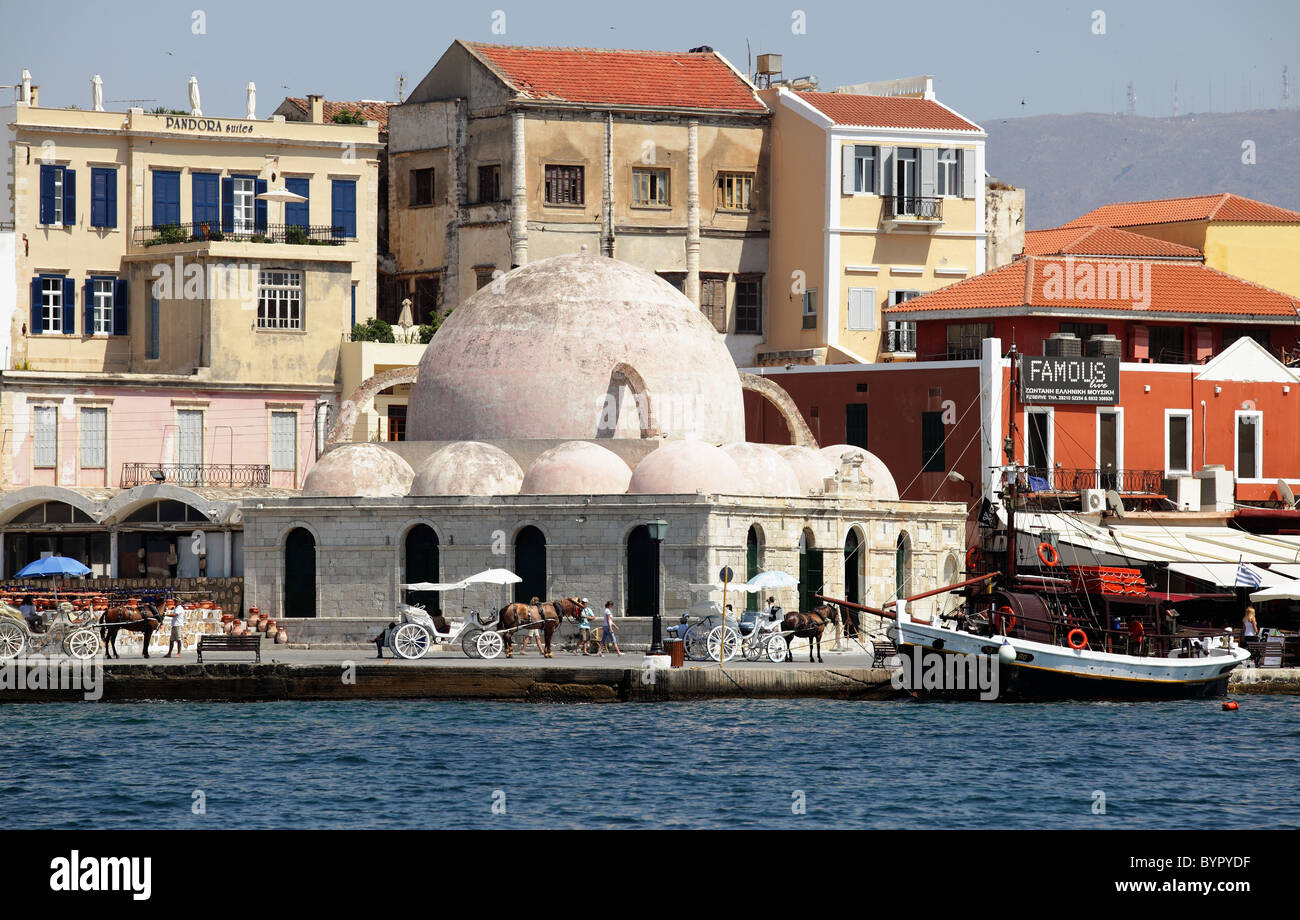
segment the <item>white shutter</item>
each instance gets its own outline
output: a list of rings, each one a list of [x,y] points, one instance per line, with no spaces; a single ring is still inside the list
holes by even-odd
[[[293,471],[296,466],[296,415],[291,412],[272,412],[271,465],[273,470]]]
[[[178,410],[178,463],[187,466],[201,466],[203,462],[203,412],[199,410]]]
[[[924,198],[931,198],[936,197],[937,179],[937,149],[928,147],[920,149],[920,196]]]
[[[850,143],[842,147],[842,193],[846,195],[853,194],[855,190],[855,159],[856,147]]]
[[[975,151],[963,148],[959,152],[959,162],[960,180],[963,198],[972,199],[976,197],[977,181],[975,166]]]
[[[894,167],[897,148],[880,146],[880,174],[881,180],[878,185],[880,196],[890,196],[894,194]]]
[[[875,288],[848,288],[848,329],[856,331],[874,331],[876,327],[875,321],[876,307]]]
[[[58,411],[56,407],[35,407],[34,412],[35,433],[33,465],[38,468],[51,468],[57,466],[57,415]]]
[[[80,466],[86,469],[100,469],[106,466],[106,408],[81,408],[81,422],[80,443],[81,451]]]

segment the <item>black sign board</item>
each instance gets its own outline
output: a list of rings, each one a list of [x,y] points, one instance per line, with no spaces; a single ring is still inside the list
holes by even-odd
[[[1120,360],[1114,357],[1077,357],[1027,356],[1021,358],[1020,387],[1020,399],[1025,404],[1080,404],[1117,405],[1119,400]]]

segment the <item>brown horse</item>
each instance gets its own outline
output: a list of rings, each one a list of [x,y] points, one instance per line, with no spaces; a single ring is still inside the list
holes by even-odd
[[[514,631],[529,630],[542,630],[544,641],[544,657],[552,658],[552,636],[565,616],[578,620],[583,606],[579,598],[566,597],[550,603],[538,603],[536,598],[529,604],[516,602],[503,607],[499,612],[497,630],[505,634],[505,649],[507,657],[513,657],[513,647],[510,637]]]
[[[814,644],[816,648],[816,661],[822,662],[821,651],[821,638],[827,626],[840,623],[838,615],[831,605],[823,604],[806,613],[786,613],[782,629],[789,640],[796,637],[809,639],[810,664],[813,660]],[[793,652],[788,647],[786,661],[793,661]]]
[[[107,658],[120,657],[115,645],[118,633],[122,630],[143,633],[143,658],[149,658],[149,643],[153,632],[162,626],[163,616],[153,604],[144,604],[141,608],[129,607],[109,608],[100,619],[101,623],[110,624],[105,631],[105,646]]]

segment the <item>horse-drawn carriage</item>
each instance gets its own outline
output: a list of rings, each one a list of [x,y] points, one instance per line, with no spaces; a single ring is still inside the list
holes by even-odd
[[[73,604],[67,601],[58,603],[43,629],[33,629],[28,623],[21,611],[0,600],[0,660],[10,660],[31,652],[42,653],[55,646],[64,654],[75,659],[90,659],[100,652],[102,645],[97,629],[97,615],[87,610],[84,617],[78,617]]]
[[[692,660],[730,661],[738,654],[752,662],[766,658],[773,663],[785,660],[788,653],[787,638],[782,632],[782,620],[767,617],[751,610],[738,617],[731,614],[723,616],[713,604],[698,605],[685,615],[683,624],[669,628],[683,640],[685,657]]]

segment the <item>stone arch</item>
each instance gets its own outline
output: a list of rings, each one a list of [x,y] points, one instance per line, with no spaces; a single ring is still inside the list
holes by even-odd
[[[819,445],[795,403],[786,390],[770,379],[741,371],[739,375],[742,388],[747,391],[756,393],[769,401],[783,418],[791,435],[793,444],[819,450]]]
[[[161,483],[134,487],[121,491],[103,506],[101,521],[106,524],[118,524],[139,509],[152,503],[170,500],[180,502],[197,510],[213,523],[223,523],[223,512],[229,513],[232,509],[211,501],[200,494],[187,488],[166,483]]]
[[[6,523],[23,512],[36,505],[51,502],[63,502],[82,512],[96,521],[100,521],[103,511],[103,506],[80,493],[63,487],[42,485],[25,487],[0,496],[0,524]]]
[[[607,438],[615,435],[622,409],[618,404],[619,389],[625,385],[631,392],[637,409],[640,437],[644,439],[660,437],[661,426],[655,415],[651,394],[641,374],[629,364],[620,361],[611,371],[609,384],[606,395],[606,410],[612,407],[615,411],[612,419],[607,419],[608,411],[603,412],[598,426],[597,437]]]
[[[395,385],[414,384],[418,375],[418,367],[413,366],[390,369],[375,375],[360,384],[341,405],[339,413],[326,439],[329,444],[349,441],[359,413],[362,407],[372,400],[379,392]]]

